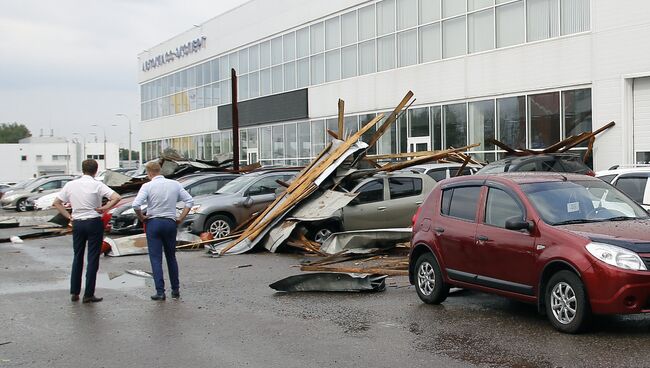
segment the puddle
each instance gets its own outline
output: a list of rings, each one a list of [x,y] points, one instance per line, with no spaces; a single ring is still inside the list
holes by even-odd
[[[135,276],[125,273],[119,276],[115,277],[111,280],[108,274],[104,273],[97,274],[96,288],[101,289],[118,290],[138,288],[150,288],[154,286],[153,279]],[[39,283],[19,284],[0,284],[0,295],[7,295],[25,293],[61,290],[68,290],[70,286],[70,279],[61,279],[59,280]],[[85,276],[82,280],[82,289],[85,282]]]

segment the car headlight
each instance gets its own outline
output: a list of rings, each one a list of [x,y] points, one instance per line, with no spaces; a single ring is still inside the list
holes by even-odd
[[[201,206],[202,205],[196,205],[192,206],[189,212],[189,214],[195,214],[200,210]]]
[[[605,243],[592,242],[586,245],[586,249],[596,258],[603,262],[622,269],[633,270],[647,270],[646,266],[639,256],[636,253],[626,249]]]

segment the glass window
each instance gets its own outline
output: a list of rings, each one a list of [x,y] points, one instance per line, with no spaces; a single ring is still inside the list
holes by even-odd
[[[398,141],[397,138],[397,123],[393,123],[390,127],[380,138],[379,142],[378,151],[379,154],[387,154],[398,153],[397,146]],[[384,117],[376,126],[382,126],[385,121],[387,117]]]
[[[285,157],[290,158],[297,158],[297,127],[295,123],[291,123],[293,124],[288,124],[284,126],[286,138],[285,143]]]
[[[242,100],[250,98],[249,97],[249,76],[247,75],[243,75],[238,78],[238,86],[237,84],[239,97]]]
[[[564,35],[586,31],[590,29],[590,15],[589,0],[564,0],[560,2],[561,8],[561,34]]]
[[[440,0],[419,0],[419,24],[423,24],[431,22],[440,19],[441,9],[441,5]]]
[[[204,89],[203,87],[199,87],[196,91],[196,108],[199,109],[204,108],[205,106],[204,93]],[[166,105],[166,103],[164,107],[163,105],[163,109],[164,109]]]
[[[201,86],[204,84],[203,79],[203,69],[202,64],[197,66],[196,66],[195,70],[196,78],[196,86]],[[160,80],[163,81],[165,80]]]
[[[239,67],[238,74],[243,74],[248,72],[249,70],[249,60],[248,49],[244,49],[239,51],[238,56]]]
[[[248,188],[247,195],[252,196],[268,194],[273,194],[280,185],[275,181],[280,178],[276,175],[271,176],[265,177],[260,179]]]
[[[582,89],[576,90],[566,91],[562,93],[565,124],[565,137],[575,135],[592,130],[592,116],[591,93],[591,89]]]
[[[282,63],[283,59],[282,48],[283,48],[283,44],[282,37],[280,36],[271,40],[271,63],[272,65],[276,65]]]
[[[530,147],[534,149],[543,148],[550,146],[560,140],[560,129],[559,98],[559,92],[548,93],[528,96],[528,108],[530,127]]]
[[[311,122],[311,136],[312,150],[314,157],[321,153],[325,147],[325,143],[326,139],[325,134],[325,122],[322,120],[316,120]]]
[[[468,11],[472,11],[481,9],[494,5],[494,0],[468,0]]]
[[[326,130],[328,130],[338,134],[338,119],[336,118],[329,118],[331,119],[326,119],[325,126]],[[344,126],[344,130],[345,132],[345,128]]]
[[[398,66],[402,67],[415,64],[417,63],[417,31],[416,29],[408,31],[399,33],[397,38],[398,44]]]
[[[260,141],[259,139],[260,145],[260,159],[272,159],[272,127],[261,127],[259,135]]]
[[[390,177],[389,182],[390,200],[401,198],[420,195],[422,192],[422,180],[417,178],[403,177]]]
[[[323,22],[312,25],[310,28],[311,52],[313,54],[321,52],[324,50],[324,27]]]
[[[524,220],[524,213],[516,200],[506,192],[502,190],[494,188],[489,188],[486,204],[485,215],[485,223],[491,225],[503,228],[505,228],[505,224],[507,220],[514,218],[521,220]]]
[[[466,33],[465,16],[460,17],[449,20],[443,22],[443,57],[447,58],[466,54]]]
[[[558,36],[559,21],[558,10],[558,0],[527,0],[526,5],[527,17],[526,21],[527,25],[527,29],[528,41],[535,41]]]
[[[359,75],[374,73],[376,70],[375,40],[371,40],[366,42],[359,44],[358,59],[359,57]]]
[[[260,67],[263,68],[269,67],[271,64],[271,48],[270,41],[265,41],[260,44]]]
[[[359,117],[357,116],[347,116],[345,117],[344,118],[344,129],[345,135],[346,137],[358,132],[359,128]],[[370,120],[364,121],[363,120],[363,115],[362,118],[362,124],[366,123]],[[338,119],[334,119],[335,124],[338,125]],[[374,115],[370,115],[372,116],[370,119],[374,118]],[[338,126],[334,131],[338,130]]]
[[[473,149],[478,151],[494,149],[494,145],[487,142],[490,139],[495,138],[495,107],[494,100],[484,100],[486,101],[470,102],[469,105],[469,121],[470,135],[469,144],[479,143],[482,144],[478,147]]]
[[[400,153],[401,152],[407,152],[408,133],[407,116],[406,114],[401,114],[398,118],[396,122],[399,126]]]
[[[258,97],[260,94],[260,89],[259,74],[258,72],[254,72],[249,75],[249,96],[252,98]]]
[[[647,177],[620,177],[617,181],[615,185],[618,189],[622,191],[639,204],[644,203],[644,195],[648,179]]]
[[[301,58],[310,55],[309,37],[310,39],[309,31],[309,27],[306,27],[296,31],[296,54],[298,58]]]
[[[187,76],[188,72],[186,68],[185,70],[181,71],[180,74],[181,80],[180,78],[181,91],[184,91],[188,89],[188,78]]]
[[[434,24],[419,28],[419,49],[420,53],[419,55],[421,63],[441,59],[440,36],[440,23],[436,23]]]
[[[475,221],[476,217],[476,210],[479,200],[481,187],[466,187],[454,188],[449,205],[449,216],[471,221]]]
[[[431,146],[433,150],[442,150],[442,131],[441,110],[442,110],[440,106],[431,107],[432,131],[431,137],[432,139],[432,144]]]
[[[341,59],[340,48],[335,50],[329,51],[325,54],[325,60],[326,72],[325,76],[327,82],[336,80],[340,79],[341,75]]]
[[[255,71],[259,69],[260,65],[260,57],[259,53],[260,48],[259,45],[254,45],[249,48],[249,70],[251,71]]]
[[[196,68],[192,67],[186,70],[187,74],[187,82],[188,88],[192,88],[196,87],[196,72],[195,74]],[[158,94],[156,89],[156,98]],[[155,81],[158,82],[160,81]]]
[[[391,69],[395,68],[395,35],[390,35],[378,39],[377,42],[378,59],[377,62],[377,71],[382,71]]]
[[[219,87],[221,95],[221,102],[222,104],[226,104],[230,103],[231,91],[232,91],[231,86],[231,82],[230,80],[227,80],[220,82],[220,87]]]
[[[615,174],[611,174],[613,175],[608,175],[598,176],[598,178],[608,183],[611,183],[613,179],[618,175]]]
[[[334,48],[340,47],[340,42],[341,38],[339,18],[335,17],[325,21],[325,45],[327,50]]]
[[[464,13],[466,10],[466,2],[457,0],[442,0],[442,8],[443,18],[452,17]]]
[[[296,37],[294,32],[283,35],[283,57],[285,62],[295,60],[296,50]]]
[[[433,179],[437,181],[440,181],[447,178],[447,168],[441,168],[439,169],[434,169],[427,172],[426,174]]]
[[[341,37],[342,45],[345,46],[357,42],[358,37],[357,18],[357,11],[352,11],[342,15],[341,18]]]
[[[269,95],[271,92],[271,70],[269,69],[264,69],[260,71],[260,95],[262,96]]]
[[[417,13],[418,0],[397,0],[397,29],[401,30],[412,27],[416,25],[418,20]]]
[[[351,45],[353,46],[346,47],[341,50],[342,60],[342,78],[346,78],[353,77],[357,75],[357,45]]]
[[[494,9],[489,9],[468,15],[468,37],[469,35],[468,45],[470,53],[488,50],[494,48]]]
[[[425,108],[410,109],[408,112],[410,124],[410,137],[429,137],[429,110],[426,106]]]
[[[497,35],[496,39],[497,47],[504,47],[512,45],[520,44],[525,42],[525,29],[524,6],[523,0],[496,8],[496,21]]]
[[[306,87],[309,85],[310,75],[310,62],[309,58],[305,58],[297,61],[297,87],[300,88]]]
[[[375,37],[375,4],[370,5],[365,7],[358,10],[359,33],[358,36],[360,41],[368,40]]]
[[[526,109],[524,96],[520,96],[500,99],[497,99],[497,107],[499,130],[499,135],[498,140],[514,148],[526,148]]]
[[[228,79],[231,77],[231,73],[229,65],[229,60],[228,56],[224,56],[219,59],[219,64],[220,70],[219,72],[220,76],[220,80],[223,80]]]
[[[182,73],[178,72],[174,74],[174,92],[176,93],[180,91],[181,89],[181,74]]]
[[[230,68],[235,69],[238,75],[240,74],[239,71],[239,62],[238,53],[234,52],[234,53],[229,54],[229,58]]]
[[[445,146],[458,148],[467,145],[467,123],[466,104],[464,103],[449,105],[444,106],[445,136]]]
[[[283,91],[283,74],[282,67],[283,66],[280,65],[276,66],[271,69],[272,91],[274,93],[279,93]]]
[[[195,196],[214,193],[219,189],[219,180],[213,180],[211,181],[203,182],[195,185],[191,187],[188,191],[190,195]]]
[[[203,74],[203,84],[207,84],[211,83],[211,73],[210,62],[206,62],[202,64]]]
[[[311,57],[311,84],[314,85],[320,84],[324,82],[324,54],[319,54]]]
[[[356,126],[357,122],[357,117],[345,117],[345,123],[346,131],[357,132]],[[364,142],[368,143],[376,132],[378,124],[376,124],[371,127],[362,135],[361,140]],[[377,116],[374,114],[366,114],[358,116],[359,126],[362,127],[366,125]],[[376,145],[374,145],[368,149],[368,154],[372,155],[377,153]],[[354,127],[350,130],[349,126]]]
[[[360,187],[357,191],[359,193],[356,198],[358,204],[377,202],[384,200],[384,187],[383,180],[373,180]]]
[[[395,0],[384,0],[376,3],[377,11],[377,30],[378,36],[384,35],[395,31]]]
[[[290,90],[292,90],[296,88],[296,67],[295,62],[289,62],[291,63],[284,64],[284,89],[285,91]]]
[[[311,144],[310,133],[310,124],[307,120],[307,122],[301,122],[297,124],[297,135],[298,142],[297,146],[298,152],[297,150],[298,157],[305,158],[310,156],[310,148]]]
[[[219,67],[219,59],[215,59],[210,62],[211,74],[211,81],[214,82],[220,80],[220,75],[219,77],[220,72]],[[170,82],[173,81],[172,77],[171,79],[170,77]]]

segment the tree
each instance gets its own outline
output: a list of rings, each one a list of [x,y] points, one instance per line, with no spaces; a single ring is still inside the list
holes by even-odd
[[[14,122],[15,123],[6,123],[0,124],[0,143],[18,143],[20,139],[31,137],[31,134],[29,130],[25,125]]]

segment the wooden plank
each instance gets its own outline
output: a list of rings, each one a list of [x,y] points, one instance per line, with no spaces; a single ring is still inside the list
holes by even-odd
[[[342,99],[338,99],[338,137],[343,140],[345,134],[344,129],[344,107],[345,103]]]
[[[524,156],[527,154],[524,154],[512,148],[504,143],[492,138],[488,138],[487,142],[495,145],[501,149],[507,152],[508,154],[518,156]]]
[[[447,157],[450,153],[457,152],[465,151],[471,148],[479,146],[481,144],[477,143],[475,144],[459,148],[451,149],[438,152],[434,154],[413,159],[414,160],[404,161],[386,165],[381,168],[380,171],[386,171],[390,172],[406,168],[412,166],[429,162],[437,160],[443,158]]]
[[[380,127],[373,135],[367,143],[369,147],[372,147],[390,127],[397,119],[398,115],[411,99],[413,96],[413,92],[409,90],[401,101],[395,108],[385,121]]]
[[[456,177],[460,176],[463,171],[469,162],[471,158],[469,155],[466,155],[466,158],[460,167],[459,167],[454,176]]]
[[[340,139],[339,136],[340,138],[339,134],[336,133],[329,129],[326,129],[327,134],[334,138],[335,139]]]
[[[591,139],[591,137],[594,137],[604,131],[614,126],[615,126],[615,122],[611,120],[611,122],[596,130],[586,135],[580,139],[572,143],[561,150],[561,152],[565,152],[574,147],[582,143]]]
[[[583,158],[583,162],[586,164],[588,161],[589,157],[592,153],[593,151],[593,147],[595,140],[595,136],[592,136],[588,144],[588,148]]]

